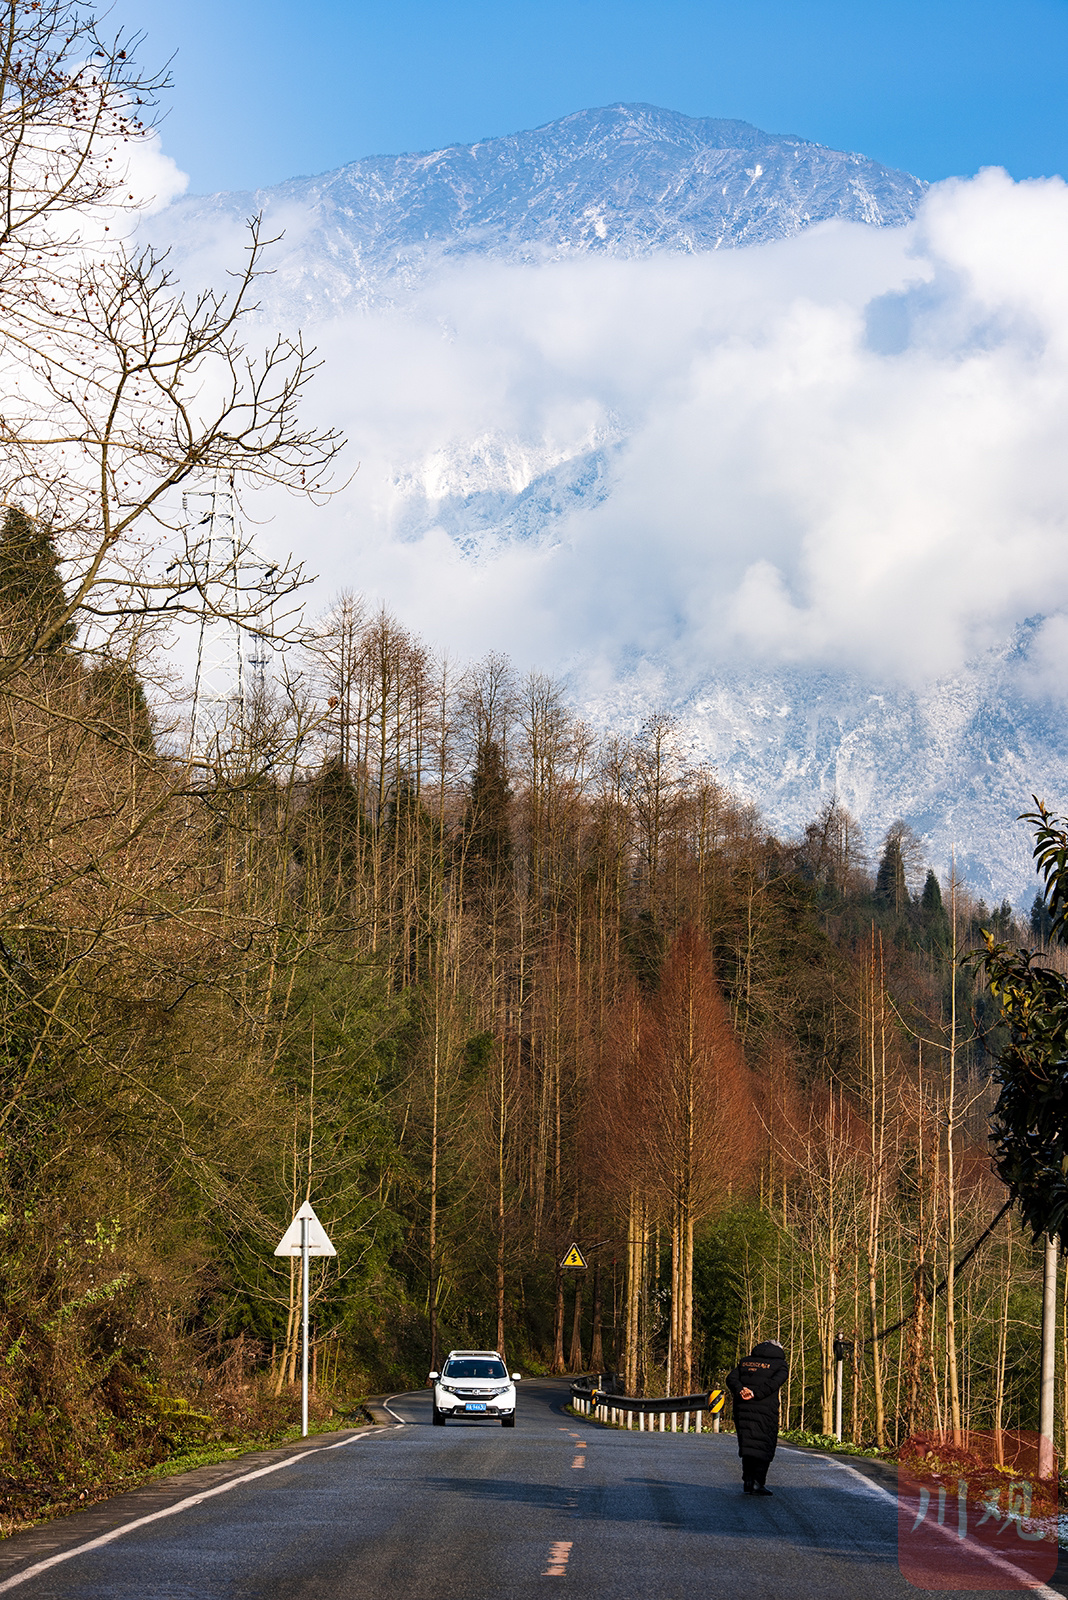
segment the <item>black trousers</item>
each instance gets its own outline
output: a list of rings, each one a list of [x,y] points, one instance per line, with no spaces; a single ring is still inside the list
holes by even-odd
[[[767,1473],[770,1463],[766,1460],[743,1455],[742,1460],[743,1482],[748,1482],[760,1487],[765,1485]]]

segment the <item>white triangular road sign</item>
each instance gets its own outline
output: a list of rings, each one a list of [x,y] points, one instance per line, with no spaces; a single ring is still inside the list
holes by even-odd
[[[301,1227],[302,1219],[307,1221],[307,1239],[309,1255],[324,1257],[336,1255],[336,1251],[309,1202],[305,1202],[297,1212],[274,1252],[275,1256],[300,1256],[302,1248],[301,1239]]]

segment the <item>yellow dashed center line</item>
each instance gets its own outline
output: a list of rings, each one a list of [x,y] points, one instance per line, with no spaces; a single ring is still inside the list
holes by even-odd
[[[555,1541],[550,1548],[547,1565],[542,1574],[546,1576],[561,1576],[565,1574],[572,1546],[574,1541]]]
[[[577,1454],[572,1463],[572,1468],[584,1468],[586,1464],[585,1456],[581,1454]]]

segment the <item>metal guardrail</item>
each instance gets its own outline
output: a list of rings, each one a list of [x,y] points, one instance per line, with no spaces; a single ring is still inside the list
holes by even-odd
[[[667,1421],[670,1417],[670,1431],[701,1432],[704,1413],[712,1409],[717,1430],[720,1391],[705,1391],[685,1396],[663,1397],[630,1397],[598,1385],[590,1378],[579,1380],[571,1386],[572,1404],[577,1410],[594,1419],[630,1429],[636,1425],[639,1431],[668,1431]],[[683,1422],[680,1430],[678,1419],[681,1415]]]
[[[623,1382],[615,1372],[603,1372],[596,1374],[587,1374],[576,1378],[571,1386],[573,1395],[576,1391],[587,1397],[594,1389],[604,1394],[623,1393]]]

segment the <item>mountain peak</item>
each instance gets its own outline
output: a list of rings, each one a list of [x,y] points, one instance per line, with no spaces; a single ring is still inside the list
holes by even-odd
[[[835,151],[793,135],[773,135],[740,120],[690,116],[653,105],[624,102],[578,111],[534,129],[433,151],[363,158],[315,178],[295,178],[255,193],[186,198],[155,218],[147,230],[155,241],[173,245],[178,260],[212,244],[214,235],[257,211],[264,213],[269,230],[290,232],[275,259],[273,291],[287,311],[336,310],[343,304],[365,304],[417,281],[445,261],[474,256],[520,263],[540,263],[597,254],[630,259],[663,251],[688,254],[767,243],[834,217],[877,226],[899,226],[911,220],[927,186],[920,180],[853,153]]]

